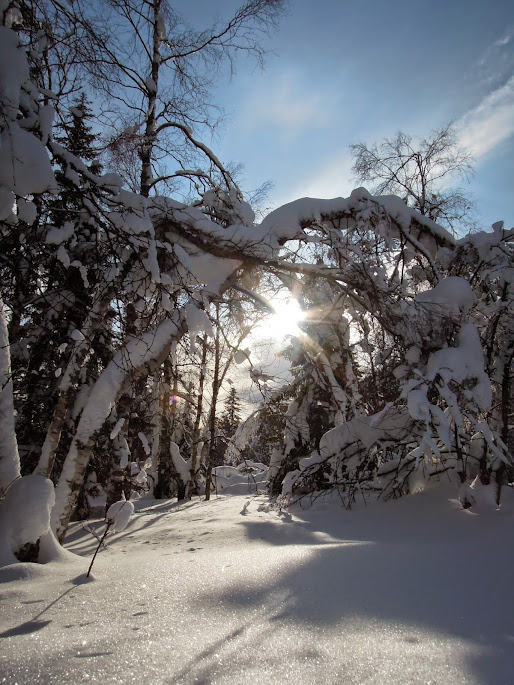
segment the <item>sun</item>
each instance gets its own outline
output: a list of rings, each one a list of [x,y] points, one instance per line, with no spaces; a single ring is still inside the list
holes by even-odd
[[[304,318],[303,313],[297,301],[293,299],[278,299],[278,298],[269,302],[275,311],[264,318],[254,329],[253,334],[260,339],[271,339],[280,340],[289,335],[299,336],[302,332],[298,325]]]

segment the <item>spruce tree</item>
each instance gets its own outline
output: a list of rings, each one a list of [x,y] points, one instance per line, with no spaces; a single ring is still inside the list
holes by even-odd
[[[225,409],[220,419],[220,428],[226,438],[232,437],[237,429],[241,421],[241,406],[236,389],[232,387],[225,401]]]
[[[83,91],[70,109],[70,119],[61,124],[61,134],[55,136],[55,140],[67,150],[89,164],[86,165],[89,171],[98,174],[101,170],[101,165],[97,158],[97,152],[93,146],[95,138],[92,127],[89,123],[94,116],[85,94]],[[60,169],[56,170],[55,176],[61,190],[59,195],[55,199],[50,208],[50,215],[53,223],[60,228],[66,221],[72,221],[76,218],[76,214],[81,206],[79,194],[81,190],[77,185],[76,180],[68,173],[64,163],[59,161]]]

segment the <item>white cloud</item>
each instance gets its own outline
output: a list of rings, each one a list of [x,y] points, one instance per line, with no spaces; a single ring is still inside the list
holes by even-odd
[[[303,128],[324,125],[328,119],[328,109],[325,103],[326,99],[321,93],[315,91],[311,84],[302,83],[301,75],[292,70],[282,73],[271,85],[270,79],[266,79],[265,85],[254,93],[245,110],[244,117],[247,124],[252,128],[256,128],[265,123],[280,127],[295,135]]]
[[[353,161],[348,152],[344,149],[340,154],[325,160],[314,167],[307,167],[307,173],[302,179],[297,179],[287,188],[278,190],[277,195],[273,199],[275,207],[303,197],[322,198],[330,199],[335,197],[348,196],[357,184],[351,182]]]
[[[494,45],[497,46],[501,46],[505,45],[509,43],[511,39],[511,37],[510,35],[506,35],[506,36],[494,42]]]
[[[460,143],[466,148],[478,159],[488,153],[499,144],[514,134],[514,75],[503,86],[493,91],[483,98],[478,106],[466,113],[457,123],[457,127],[460,132]]]

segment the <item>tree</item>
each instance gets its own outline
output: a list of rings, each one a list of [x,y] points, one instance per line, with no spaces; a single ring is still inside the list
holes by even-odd
[[[378,194],[393,194],[402,197],[406,203],[428,217],[453,231],[470,225],[473,202],[461,188],[453,188],[452,184],[457,180],[468,180],[473,171],[471,155],[459,145],[455,126],[451,122],[440,129],[431,132],[428,137],[415,140],[412,136],[400,131],[394,137],[368,147],[364,142],[350,145],[351,152],[355,160],[353,170],[356,180],[362,182],[372,182],[372,192]]]
[[[239,425],[241,420],[241,405],[237,395],[237,391],[235,387],[232,386],[225,401],[225,409],[219,420],[219,426],[225,436],[229,438],[233,436]]]
[[[20,2],[22,22],[11,9],[4,12],[5,23],[20,29],[32,75],[44,96],[36,103],[30,125],[52,155],[56,166],[55,181],[59,191],[46,198],[35,213],[38,222],[20,233],[12,228],[3,235],[3,248],[17,257],[15,268],[5,267],[6,283],[13,286],[4,295],[10,314],[10,336],[23,344],[30,339],[31,355],[21,346],[13,364],[19,398],[26,387],[27,374],[38,374],[38,390],[28,394],[18,423],[19,434],[37,457],[45,433],[37,471],[57,480],[74,444],[72,439],[92,387],[91,379],[104,371],[125,340],[140,338],[176,305],[180,294],[169,287],[167,309],[154,308],[164,288],[159,283],[155,234],[145,246],[126,246],[125,221],[132,222],[136,234],[149,230],[149,205],[122,190],[123,200],[110,202],[120,191],[122,180],[109,173],[100,178],[100,166],[86,164],[95,158],[86,96],[70,103],[79,76],[89,93],[104,93],[106,108],[95,113],[95,128],[111,135],[123,120],[123,137],[129,136],[138,169],[133,187],[145,197],[156,191],[158,184],[184,178],[201,179],[196,190],[214,187],[209,214],[220,216],[226,202],[225,221],[241,194],[217,157],[193,134],[193,128],[214,124],[208,99],[214,64],[231,63],[236,52],[247,51],[262,59],[261,35],[276,22],[284,3],[280,0],[250,0],[225,21],[200,32],[183,24],[177,14],[162,0],[143,4],[120,1],[93,8],[77,0],[70,8],[52,0],[33,6]],[[138,444],[138,390],[144,390],[145,377],[130,369],[120,396],[116,397],[108,420],[125,421],[114,440],[119,443],[113,451],[116,492],[121,485],[119,466]],[[178,264],[178,282],[188,281],[190,295],[198,288],[197,274]],[[20,196],[17,202],[18,223],[34,212],[35,204]],[[164,157],[172,158],[181,170],[166,177],[157,168]],[[72,331],[83,337],[70,346],[67,340]],[[198,171],[198,157],[207,162],[207,171]],[[200,424],[190,449],[198,449]],[[51,119],[56,114],[55,138],[51,137]],[[23,460],[27,473],[33,469],[34,461]],[[53,323],[56,311],[69,313]],[[194,425],[202,420],[201,403]],[[227,188],[225,193],[216,189],[219,182]],[[97,444],[103,429],[93,435]],[[62,363],[56,370],[55,361],[61,356]],[[40,237],[48,233],[46,244]]]
[[[228,450],[227,459],[233,465],[245,461],[253,461],[269,465],[272,457],[275,453],[281,453],[283,449],[286,424],[286,414],[288,406],[287,400],[291,400],[291,389],[288,385],[268,395],[258,409],[241,423],[232,440]]]
[[[75,71],[87,74],[89,87],[102,102],[101,121],[109,166],[120,173],[132,189],[147,197],[152,193],[176,190],[186,180],[185,195],[191,190],[195,195],[220,184],[226,188],[235,186],[230,172],[204,144],[197,135],[215,127],[221,113],[210,104],[213,76],[227,64],[232,71],[235,66],[235,56],[242,52],[252,54],[261,64],[264,53],[262,37],[276,24],[285,4],[285,0],[248,0],[227,18],[214,20],[210,26],[199,30],[185,22],[168,0],[152,0],[142,3],[136,0],[114,0],[97,6],[78,0],[69,9],[58,3],[59,13],[68,17],[69,24],[80,28],[82,40],[77,48],[80,54],[74,64]],[[54,0],[46,0],[51,7]]]

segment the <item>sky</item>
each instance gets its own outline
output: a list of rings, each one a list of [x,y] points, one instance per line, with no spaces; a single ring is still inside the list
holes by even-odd
[[[372,144],[401,131],[422,137],[454,120],[462,142],[475,158],[475,174],[467,189],[476,201],[478,220],[485,229],[502,218],[510,228],[514,224],[514,4],[511,0],[366,0],[291,0],[278,28],[262,45],[269,51],[264,72],[245,58],[239,59],[236,76],[221,78],[214,86],[215,101],[223,107],[228,117],[211,144],[223,162],[243,162],[242,187],[249,191],[270,180],[273,184],[266,206],[275,207],[301,197],[346,197],[359,183],[352,180],[352,161],[348,146],[356,141]],[[208,22],[214,15],[225,16],[241,3],[231,0],[187,0],[187,13],[196,24]]]

